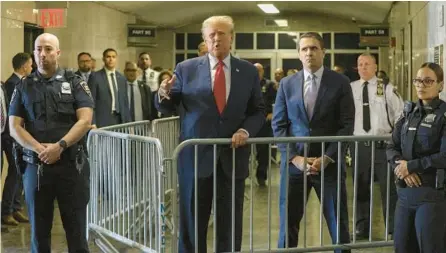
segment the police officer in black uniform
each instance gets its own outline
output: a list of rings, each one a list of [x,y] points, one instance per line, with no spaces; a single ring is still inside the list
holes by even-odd
[[[272,108],[275,101],[276,94],[276,90],[274,88],[274,82],[264,78],[264,70],[263,66],[259,63],[255,63],[254,65],[257,69],[259,73],[260,84],[265,106],[266,121],[256,137],[273,137],[271,122],[272,116]],[[258,164],[256,176],[260,187],[266,186],[265,182],[267,178],[267,171],[270,157],[268,147],[269,149],[269,144],[262,144],[256,146],[257,150],[257,158]]]
[[[424,63],[417,72],[417,76],[413,81],[419,98],[418,103],[406,102],[402,117],[397,123],[392,136],[392,140],[387,149],[387,158],[394,167],[398,196],[398,200],[395,212],[394,237],[395,253],[413,253],[417,252],[430,253],[446,252],[443,239],[445,233],[446,215],[446,202],[444,190],[444,170],[446,166],[446,103],[439,99],[439,94],[443,87],[443,69],[435,63]]]
[[[57,37],[46,32],[36,39],[34,53],[38,68],[36,72],[25,78],[16,86],[11,102],[9,111],[11,136],[23,147],[23,158],[27,163],[23,178],[28,212],[31,223],[31,253],[51,253],[51,229],[53,220],[54,200],[57,199],[63,224],[66,234],[69,252],[89,252],[86,237],[86,207],[89,200],[89,167],[86,159],[85,148],[83,138],[91,126],[93,111],[93,102],[87,85],[83,79],[73,73],[58,68],[58,59],[60,55],[59,42]]]

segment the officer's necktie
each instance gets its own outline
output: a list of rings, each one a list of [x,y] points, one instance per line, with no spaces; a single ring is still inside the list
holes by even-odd
[[[116,113],[119,113],[119,103],[117,87],[116,82],[114,77],[114,73],[110,73],[110,75],[112,82],[112,86],[114,95],[114,99],[115,109]]]
[[[224,65],[223,61],[220,60],[217,65],[216,74],[215,72],[214,89],[214,96],[219,113],[222,114],[223,111],[226,105],[226,85],[224,69]]]
[[[363,103],[363,128],[365,132],[367,132],[371,129],[370,116],[369,95],[368,97],[368,83],[366,80],[363,85],[362,99]]]
[[[146,84],[147,84],[146,70],[143,70],[142,79],[143,83]]]
[[[133,83],[129,83],[130,85],[130,111],[132,119],[132,121],[135,121],[135,110],[134,93],[134,87]]]
[[[304,102],[308,117],[310,119],[312,118],[317,97],[317,89],[316,78],[318,78],[314,75],[310,75],[308,78],[309,84],[305,87],[304,98]]]

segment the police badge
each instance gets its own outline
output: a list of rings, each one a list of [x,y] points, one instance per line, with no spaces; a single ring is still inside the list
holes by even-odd
[[[436,115],[434,114],[428,114],[425,118],[425,122],[428,123],[433,123],[435,119]]]
[[[377,90],[376,95],[379,96],[383,96],[384,94],[383,84],[380,82],[378,82],[377,85]]]
[[[61,93],[64,94],[71,94],[71,88],[70,83],[66,82],[63,82],[61,86]]]

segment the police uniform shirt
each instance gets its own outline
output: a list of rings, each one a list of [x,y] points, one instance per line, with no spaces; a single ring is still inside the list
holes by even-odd
[[[111,106],[112,104],[112,112],[116,111],[115,104],[115,100],[117,96],[114,92],[113,84],[116,84],[115,89],[119,92],[118,90],[116,76],[115,70],[109,70],[105,68],[104,68],[106,73],[108,82],[111,95],[112,101]],[[113,73],[113,79],[114,79],[113,81],[110,74]]]
[[[145,80],[146,80],[145,84],[149,86],[152,92],[154,92],[158,90],[159,86],[158,79],[159,79],[159,75],[160,73],[149,68],[148,68],[144,70],[143,69],[142,75],[145,75]],[[144,81],[143,76],[142,76],[137,80]]]
[[[403,109],[403,102],[399,95],[394,91],[394,87],[390,84],[388,84],[384,92],[384,84],[381,84],[378,88],[378,78],[375,76],[368,81],[368,96],[370,112],[370,121],[371,129],[367,133],[363,128],[363,101],[362,94],[365,81],[361,79],[351,83],[355,106],[355,114],[354,135],[384,135],[388,134],[392,131],[392,127],[389,124],[386,109],[386,101],[388,109],[390,122],[394,125],[402,113]]]
[[[127,82],[129,86],[128,93],[128,97],[129,103],[131,103],[131,93],[133,89],[134,99],[134,104],[129,104],[130,108],[133,106],[134,108],[135,117],[134,121],[142,121],[143,119],[142,100],[139,86],[138,85],[138,81],[136,80],[133,82],[127,81]]]
[[[65,71],[59,68],[54,75],[48,79],[45,78],[37,71],[22,80],[16,87],[10,102],[9,113],[10,116],[16,116],[24,119],[26,129],[38,142],[55,142],[61,139],[66,133],[59,133],[59,129],[63,127],[71,127],[77,121],[76,110],[85,107],[92,108],[95,106],[89,89],[87,83],[77,76],[72,79],[72,86],[65,77]],[[56,133],[62,134],[62,136],[56,136]]]

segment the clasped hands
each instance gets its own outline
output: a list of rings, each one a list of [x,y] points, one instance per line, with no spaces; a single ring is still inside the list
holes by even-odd
[[[407,166],[407,161],[403,160],[399,160],[394,163],[398,164],[394,170],[395,176],[401,180],[404,180],[407,186],[412,187],[420,187],[421,185],[421,180],[418,175],[417,173],[413,173],[409,174]]]
[[[60,160],[60,156],[63,151],[63,148],[58,144],[60,143],[41,143],[35,151],[38,155],[38,157],[43,163],[48,164],[53,164]]]
[[[329,163],[331,163],[330,159],[326,156],[320,157],[309,157],[306,159],[307,163],[305,168],[304,164],[305,158],[301,156],[295,156],[292,160],[291,162],[300,170],[308,175],[318,175],[321,170],[326,168]],[[324,166],[322,169],[322,162],[324,159]]]

